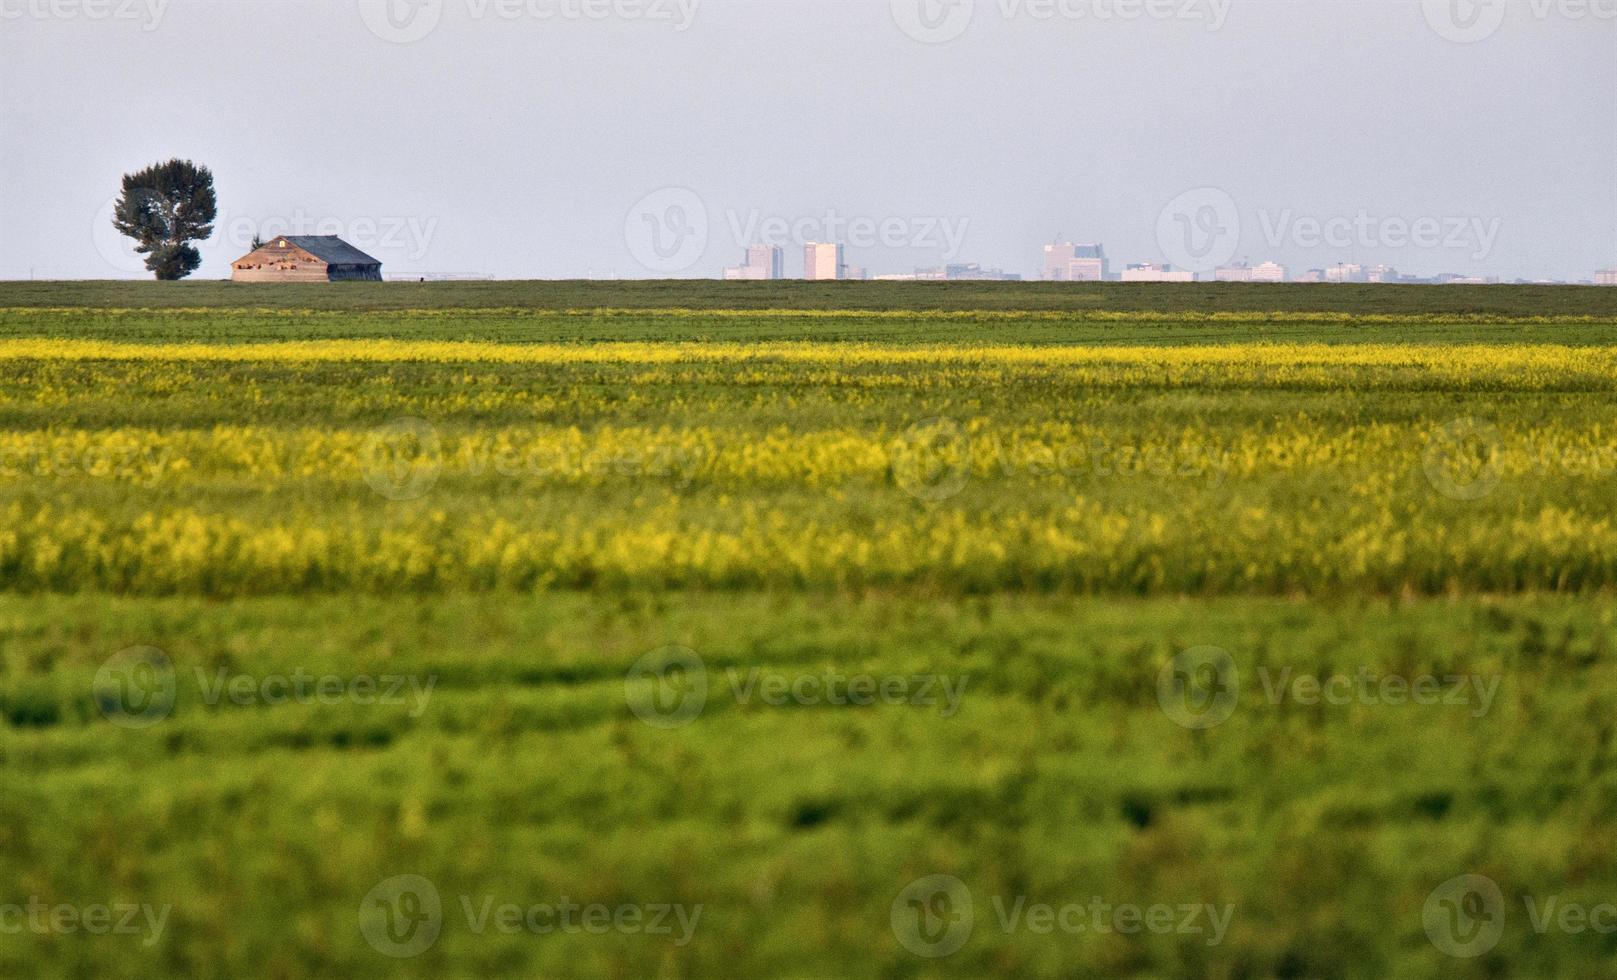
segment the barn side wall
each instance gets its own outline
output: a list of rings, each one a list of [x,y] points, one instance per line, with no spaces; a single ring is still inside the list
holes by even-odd
[[[328,282],[328,274],[323,264],[302,263],[296,269],[286,268],[277,268],[268,266],[247,269],[233,268],[232,280],[239,282]]]
[[[329,269],[329,281],[383,281],[380,265],[332,265]]]

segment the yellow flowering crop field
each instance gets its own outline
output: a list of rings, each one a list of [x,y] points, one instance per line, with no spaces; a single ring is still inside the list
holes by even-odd
[[[1607,504],[1617,486],[1617,356],[1612,349],[1549,345],[1245,344],[1162,347],[639,342],[580,344],[373,340],[222,344],[0,339],[0,413],[29,423],[0,433],[0,582],[13,588],[223,596],[294,592],[701,588],[1024,590],[1044,593],[1316,595],[1345,588],[1378,595],[1599,590],[1617,584],[1617,531]]]
[[[0,289],[0,881],[0,976],[984,977],[988,976],[1617,977],[1617,774],[1609,769],[1617,704],[1617,311],[1518,315],[1457,308],[1414,312],[838,308],[654,306],[527,304],[514,291],[486,308],[278,308],[250,303],[84,305],[63,287],[34,307]]]

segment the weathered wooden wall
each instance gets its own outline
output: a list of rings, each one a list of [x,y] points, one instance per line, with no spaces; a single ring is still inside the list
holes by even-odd
[[[283,248],[278,241],[273,241],[233,264],[232,280],[243,282],[328,282],[328,266],[324,261],[289,243]]]

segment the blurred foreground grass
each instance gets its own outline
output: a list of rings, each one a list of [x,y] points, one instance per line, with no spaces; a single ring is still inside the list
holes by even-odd
[[[543,597],[123,599],[100,596],[0,598],[0,712],[6,725],[0,767],[0,901],[168,907],[161,933],[9,935],[0,947],[0,973],[33,977],[924,976],[1617,976],[1612,935],[1534,929],[1525,901],[1607,904],[1617,892],[1617,782],[1610,773],[1617,679],[1612,608],[1553,596],[1435,601],[972,599],[563,594]],[[1427,938],[1423,915],[1434,888],[1460,874],[1485,874],[1506,896],[1499,945],[1475,960],[1450,959]],[[393,960],[361,932],[361,905],[373,888],[402,874],[424,877],[440,897],[440,933],[418,956]],[[506,933],[475,914],[483,908],[553,906],[564,900],[614,909],[680,907],[692,929]],[[969,935],[951,956],[927,959],[905,945],[927,940],[894,928],[893,904],[914,880],[953,876],[973,898]],[[1030,906],[1207,907],[1194,931],[1095,932],[1089,911],[1047,934],[1009,916],[1018,898]],[[108,692],[105,658],[136,645],[173,680],[173,696],[126,715]],[[1228,652],[1228,702],[1163,697],[1176,654],[1208,648]],[[688,653],[691,684],[661,702],[629,674],[637,660],[672,643]],[[837,703],[838,678],[869,677],[893,686],[870,706]],[[296,693],[300,676],[333,681]],[[1427,677],[1436,701],[1415,703]]]

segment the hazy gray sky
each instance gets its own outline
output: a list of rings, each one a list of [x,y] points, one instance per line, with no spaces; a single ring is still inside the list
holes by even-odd
[[[876,0],[0,0],[0,278],[145,276],[107,223],[121,173],[163,158],[185,156],[214,168],[222,214],[198,277],[223,278],[255,230],[342,234],[398,272],[481,273],[505,277],[710,276],[739,261],[748,238],[786,241],[788,274],[801,269],[801,238],[848,240],[848,259],[880,273],[956,260],[1033,274],[1051,237],[1104,242],[1114,268],[1136,261],[1280,260],[1298,270],[1346,261],[1387,262],[1406,272],[1580,278],[1617,264],[1617,0]]]

